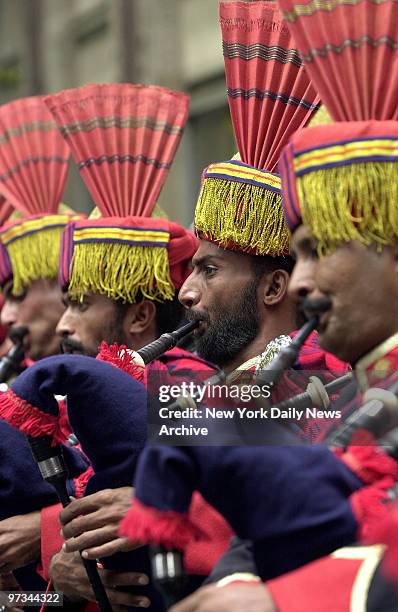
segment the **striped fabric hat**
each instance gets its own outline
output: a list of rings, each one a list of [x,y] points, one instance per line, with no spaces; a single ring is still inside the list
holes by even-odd
[[[0,106],[0,191],[6,200],[2,205],[1,211],[6,214],[12,205],[23,217],[14,222],[7,222],[0,230],[0,285],[4,286],[7,281],[13,280],[12,294],[19,296],[32,281],[42,278],[57,279],[59,266],[59,250],[62,231],[73,216],[57,212],[66,181],[69,156],[68,148],[59,134],[56,125],[43,102],[43,98],[39,96],[21,99]]]
[[[195,237],[182,227],[165,219],[157,219],[150,217],[170,168],[188,117],[188,96],[161,87],[125,84],[105,85],[90,85],[48,96],[46,103],[71,151],[83,180],[103,218],[71,223],[62,238],[60,282],[75,299],[81,300],[86,293],[92,292],[133,304],[139,296],[155,300],[171,300],[188,275],[189,265],[197,244]]]
[[[210,165],[204,172],[202,186],[195,213],[195,227],[198,237],[215,243],[224,248],[259,255],[279,256],[289,253],[289,234],[284,222],[281,204],[281,182],[276,170],[281,149],[293,132],[307,123],[318,107],[318,98],[304,70],[286,24],[281,20],[276,2],[261,1],[220,3],[220,17],[228,97],[233,127],[240,159]]]
[[[4,287],[7,282],[12,280],[12,295],[19,296],[31,282],[44,278],[49,279],[57,279],[59,272],[59,258],[62,233],[70,221],[80,219],[82,215],[65,214],[43,215],[31,216],[7,223],[0,229],[0,286]]]
[[[394,77],[398,68],[398,5],[392,0],[379,2],[334,0],[299,3],[292,0],[280,0],[283,15],[291,30],[307,70],[332,118],[336,123],[298,131],[291,139],[281,155],[280,170],[282,178],[285,216],[291,231],[302,223],[309,227],[318,243],[320,253],[328,253],[344,242],[356,239],[366,245],[374,242],[380,245],[390,244],[398,237],[398,120],[398,81]]]

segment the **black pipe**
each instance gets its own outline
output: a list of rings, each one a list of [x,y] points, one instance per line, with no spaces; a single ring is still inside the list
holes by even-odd
[[[6,355],[0,360],[0,383],[4,383],[7,382],[11,375],[21,373],[21,363],[24,358],[24,353],[23,340],[28,332],[28,328],[24,327],[19,327],[9,331],[9,337],[13,343],[13,345]]]
[[[173,332],[162,334],[159,338],[137,351],[137,352],[142,358],[145,364],[147,364],[161,356],[164,352],[173,348],[182,339],[193,332],[199,325],[200,321],[196,320],[190,322]]]
[[[37,463],[44,480],[53,486],[57,493],[60,502],[64,508],[70,504],[70,498],[68,493],[66,484],[68,475],[62,452],[62,448],[58,445],[53,446],[51,436],[35,437],[28,436],[28,440],[34,457]],[[96,561],[81,558],[99,607],[101,612],[112,612],[112,608],[109,601],[108,597],[99,575]]]

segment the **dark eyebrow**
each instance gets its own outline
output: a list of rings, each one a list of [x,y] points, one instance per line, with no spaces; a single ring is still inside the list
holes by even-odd
[[[304,237],[295,244],[295,249],[291,249],[296,253],[297,253],[297,248],[304,251],[312,250],[316,247],[316,243],[314,239],[309,237]]]
[[[12,285],[5,285],[7,286],[3,287],[2,291],[4,299],[10,299],[8,298],[12,297]]]
[[[204,255],[204,256],[196,258],[195,255],[192,259],[192,266],[202,266],[213,262],[216,263],[221,261],[221,257],[218,257],[214,255]]]
[[[65,292],[64,294],[63,292],[62,300],[64,304],[68,307],[69,306],[73,306],[79,304],[79,300],[78,299],[73,297],[67,292]]]
[[[69,306],[70,302],[70,300],[69,295],[65,292],[63,292],[61,298],[62,303],[66,306]]]

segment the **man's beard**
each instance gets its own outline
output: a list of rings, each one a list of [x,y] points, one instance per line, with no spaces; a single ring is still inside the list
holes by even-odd
[[[81,343],[73,340],[69,338],[66,338],[61,341],[61,352],[68,354],[76,354],[83,355],[91,357],[96,357],[99,351],[94,351],[85,346]]]
[[[257,302],[257,296],[258,280],[252,280],[245,288],[238,303],[232,309],[231,307],[220,310],[210,320],[209,315],[198,311],[193,311],[190,318],[202,320],[207,323],[208,327],[203,335],[197,338],[196,343],[197,352],[199,356],[219,366],[223,367],[234,361],[241,351],[245,348],[257,337],[259,330],[259,322]]]
[[[61,349],[62,353],[83,355],[95,358],[98,354],[100,346],[103,341],[110,345],[116,343],[120,345],[128,345],[128,340],[123,328],[123,314],[118,310],[116,310],[115,319],[104,329],[102,338],[95,341],[91,347],[68,337],[65,337],[61,342]]]

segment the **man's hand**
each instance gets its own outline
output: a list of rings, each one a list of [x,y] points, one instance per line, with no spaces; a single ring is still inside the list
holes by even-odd
[[[233,584],[220,588],[215,585],[211,585],[201,588],[192,595],[170,608],[170,612],[274,612],[278,612],[269,593],[269,592],[262,583],[249,583],[245,584]]]
[[[50,568],[50,576],[56,590],[63,593],[65,597],[75,602],[85,600],[95,602],[94,594],[89,583],[85,569],[78,553],[66,553],[62,551],[53,557]],[[134,572],[129,572],[119,573],[108,570],[99,569],[102,582],[105,586],[112,608],[116,612],[126,612],[127,607],[138,607],[145,608],[149,606],[150,602],[148,598],[140,595],[140,596],[118,590],[118,587],[135,586],[142,586],[148,584],[149,580],[146,575]]]
[[[60,514],[60,520],[63,526],[62,533],[65,540],[63,550],[67,552],[83,551],[83,556],[88,559],[94,559],[109,556],[119,552],[126,552],[138,548],[126,538],[122,538],[118,536],[119,523],[131,506],[133,488],[129,487],[123,487],[116,489],[107,489],[78,500],[73,500]]]
[[[19,591],[20,588],[13,575],[14,574],[4,574],[0,576],[0,607],[4,605],[4,609],[8,612],[20,612],[23,608],[22,609],[23,604],[21,602],[20,607],[11,605],[4,591]]]
[[[33,512],[29,514],[16,516],[0,521],[0,574],[6,574],[18,568],[34,562],[40,558],[40,544],[41,540],[40,517],[40,512]]]

